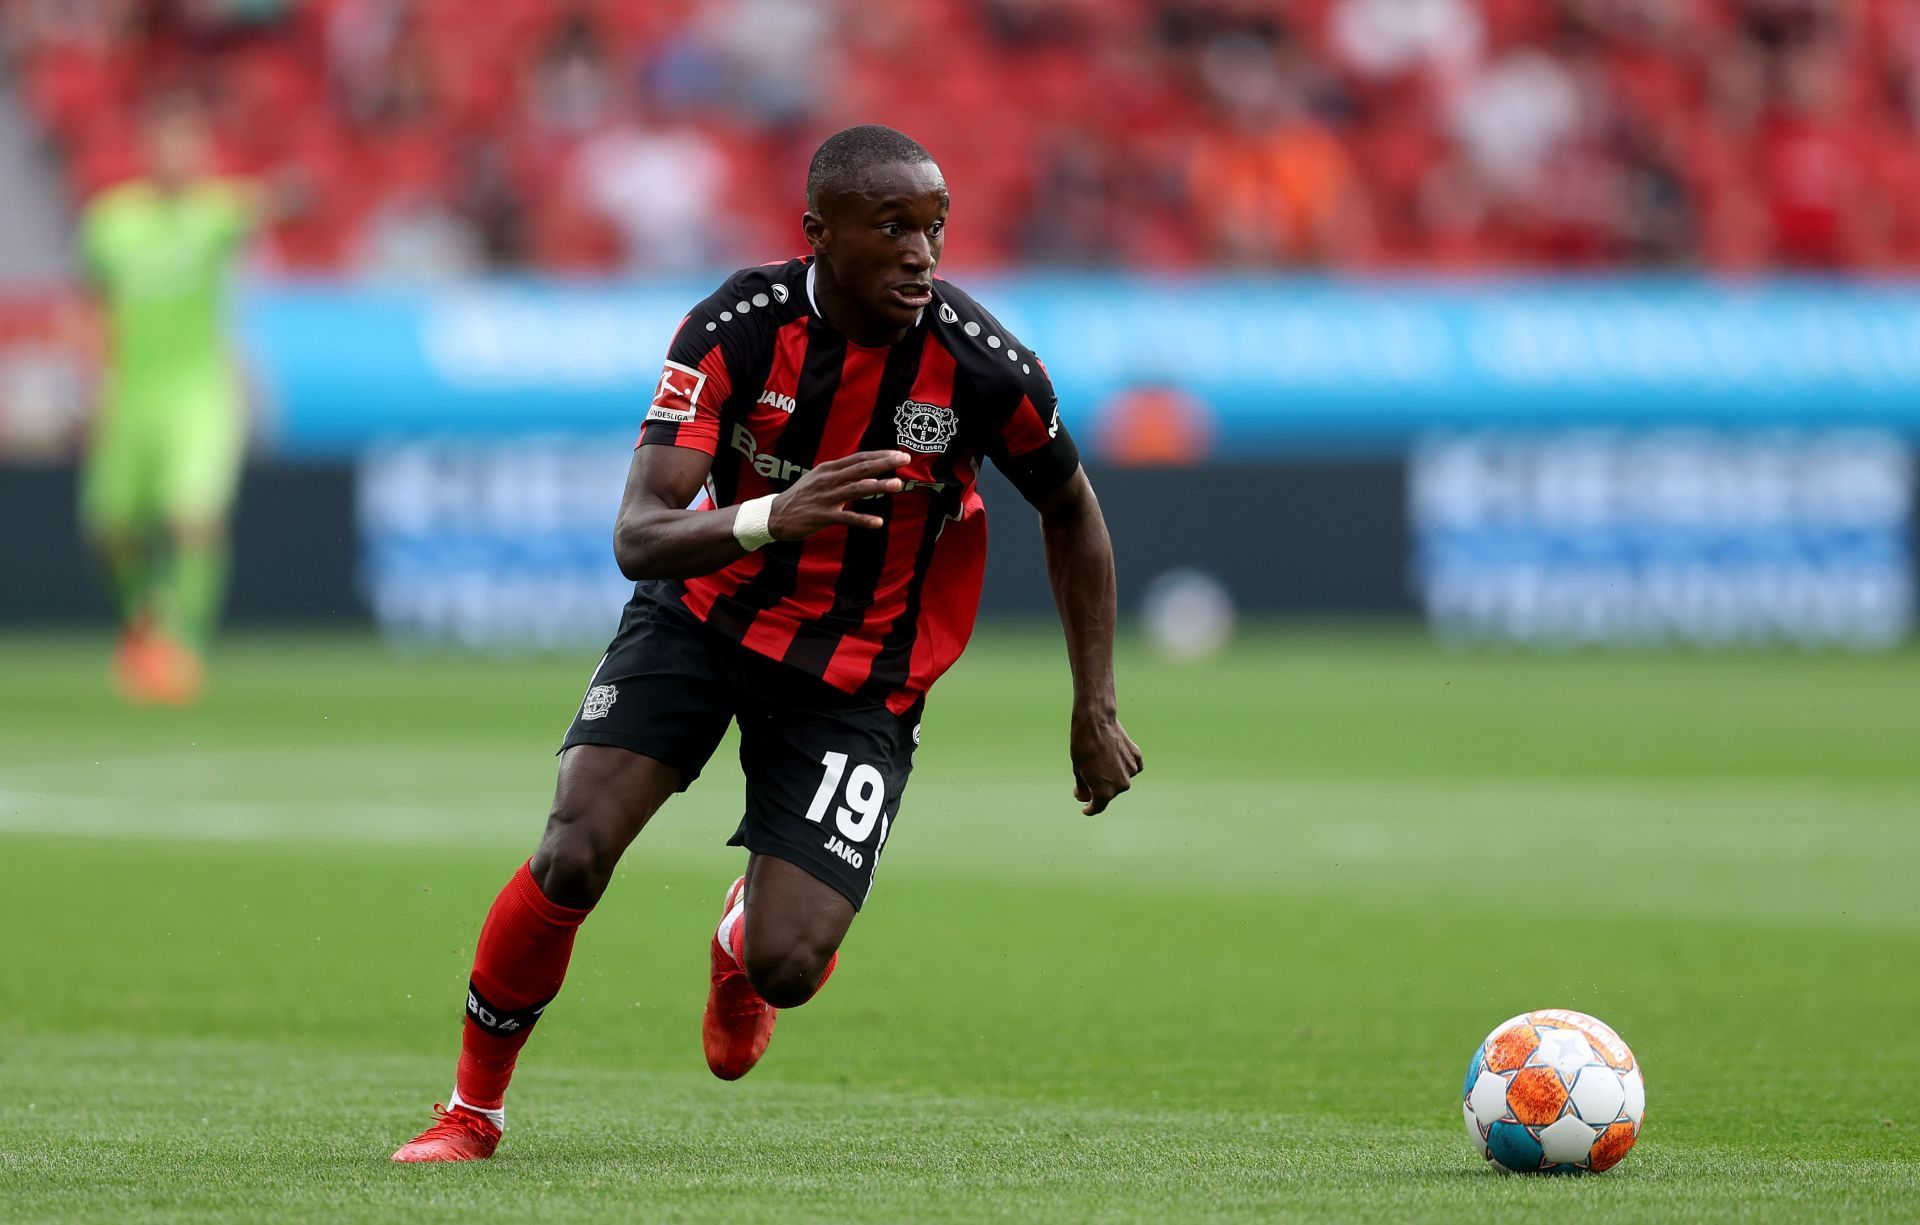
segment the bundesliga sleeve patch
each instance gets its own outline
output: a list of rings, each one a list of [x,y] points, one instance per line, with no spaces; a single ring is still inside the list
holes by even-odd
[[[704,372],[667,359],[656,388],[656,392],[646,419],[651,421],[690,422],[696,418],[698,401],[707,379]]]

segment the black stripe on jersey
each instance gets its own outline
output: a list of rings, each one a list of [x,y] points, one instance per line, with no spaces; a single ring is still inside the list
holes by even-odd
[[[903,608],[888,629],[872,664],[869,678],[861,687],[862,696],[884,698],[906,683],[910,673],[912,651],[918,632],[918,621],[923,591],[939,536],[947,520],[946,514],[930,513],[925,522]],[[962,377],[956,377],[951,406],[963,421],[978,410],[978,397],[971,382]],[[951,513],[957,512],[960,503],[957,491],[950,496]]]
[[[729,506],[738,502],[741,464],[724,460],[737,455],[731,444],[732,431],[756,406],[760,392],[770,375],[778,344],[770,339],[767,343],[756,345],[757,353],[736,361],[729,351],[727,361],[733,387],[719,414],[719,438],[711,473],[716,505]],[[768,333],[771,337],[786,320],[770,322]],[[750,367],[741,378],[739,368],[744,365]]]
[[[823,674],[843,636],[858,628],[872,600],[883,570],[895,503],[891,497],[872,503],[856,504],[855,508],[865,513],[870,505],[883,521],[881,529],[850,528],[837,572],[833,605],[820,619],[802,624],[782,659],[817,676]],[[915,329],[920,343],[898,343],[890,349],[878,385],[876,402],[871,409],[872,417],[856,449],[861,451],[891,449],[897,446],[897,432],[890,407],[907,400],[917,376],[929,328]]]
[[[809,324],[807,346],[797,384],[794,411],[780,435],[779,449],[788,460],[811,468],[815,462],[841,380],[847,354],[845,338],[816,318]],[[808,541],[777,541],[762,547],[767,557],[759,573],[740,590],[715,602],[706,622],[735,640],[743,639],[756,615],[792,595],[797,585],[798,560]]]

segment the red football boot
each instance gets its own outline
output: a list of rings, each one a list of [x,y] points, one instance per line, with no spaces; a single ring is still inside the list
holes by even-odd
[[[145,618],[139,618],[125,631],[115,655],[114,676],[116,687],[123,699],[134,705],[190,706],[196,701],[204,685],[204,666],[198,654],[184,643],[156,628]]]
[[[436,1102],[433,1109],[438,1119],[433,1125],[395,1152],[391,1158],[395,1162],[464,1161],[491,1158],[503,1133],[491,1120],[478,1112],[462,1106],[446,1109]]]
[[[730,1081],[746,1075],[762,1056],[770,1040],[778,1012],[757,994],[732,953],[720,945],[717,930],[710,938],[710,990],[703,1020],[703,1044],[708,1065],[715,1076]],[[744,874],[729,887],[723,903],[722,917],[732,911],[745,887]],[[734,941],[737,948],[741,943],[738,924]]]
[[[710,992],[703,1020],[703,1045],[711,1072],[722,1080],[737,1080],[752,1069],[767,1049],[779,1011],[758,995],[733,955],[719,944],[717,929],[710,939]],[[728,890],[723,903],[722,918],[733,909],[746,885],[743,875]],[[823,987],[838,965],[837,951],[829,962],[817,988]],[[732,937],[736,948],[743,947],[744,928],[737,924]]]
[[[155,700],[150,694],[159,667],[153,653],[153,635],[149,619],[143,615],[131,621],[123,631],[114,655],[112,674],[115,687],[122,700],[135,705],[145,705]]]

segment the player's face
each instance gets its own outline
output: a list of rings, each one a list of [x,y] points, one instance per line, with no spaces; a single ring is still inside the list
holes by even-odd
[[[936,165],[929,163],[894,163],[871,168],[853,189],[826,203],[824,217],[807,215],[808,239],[856,308],[878,325],[895,332],[909,328],[932,299],[932,275],[942,253],[949,198],[944,178]]]
[[[147,155],[151,173],[163,182],[177,184],[196,178],[204,172],[207,162],[207,133],[197,117],[180,112],[157,117],[150,121],[147,133]]]

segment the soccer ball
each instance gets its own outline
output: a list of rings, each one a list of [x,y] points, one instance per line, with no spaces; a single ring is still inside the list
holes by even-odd
[[[1463,1085],[1463,1110],[1466,1129],[1477,1151],[1500,1170],[1519,1173],[1567,1173],[1603,1171],[1617,1164],[1635,1143],[1644,1120],[1645,1094],[1641,1071],[1632,1052],[1611,1028],[1591,1016],[1571,1010],[1547,1009],[1520,1014],[1496,1027],[1472,1056]]]

